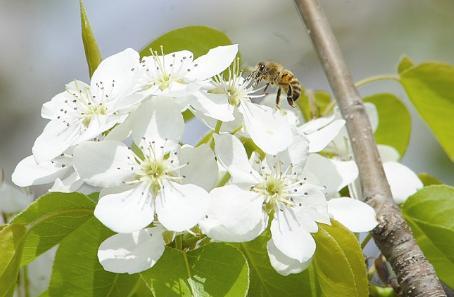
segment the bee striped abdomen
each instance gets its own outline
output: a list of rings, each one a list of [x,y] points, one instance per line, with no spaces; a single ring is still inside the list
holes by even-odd
[[[293,101],[295,101],[300,97],[301,93],[301,85],[299,81],[295,78],[290,82],[290,84],[292,88],[292,97]]]

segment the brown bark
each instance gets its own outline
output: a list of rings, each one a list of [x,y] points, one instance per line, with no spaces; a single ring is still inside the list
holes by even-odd
[[[390,188],[385,176],[383,168],[375,142],[370,122],[359,94],[355,87],[350,73],[345,63],[337,42],[318,0],[295,0],[299,11],[302,16],[309,34],[320,59],[342,114],[345,119],[352,146],[355,160],[358,166],[364,200],[376,210],[379,224],[372,232],[374,240],[395,271],[400,287],[398,295],[412,297],[436,297],[446,296],[433,267],[427,260],[413,238],[411,231],[403,218],[398,207],[394,204]]]

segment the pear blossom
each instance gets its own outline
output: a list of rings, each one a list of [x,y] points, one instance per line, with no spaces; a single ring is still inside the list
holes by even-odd
[[[347,132],[344,126],[345,121],[342,119],[339,111],[336,109],[332,115],[313,120],[299,127],[298,132],[304,135],[314,147],[313,151],[325,150],[326,152],[334,154],[339,166],[344,166],[343,170],[350,173],[348,178],[350,191],[353,197],[360,200],[360,189],[355,175],[354,168],[348,162],[352,162],[353,156],[351,146]],[[379,144],[378,148],[383,164],[384,170],[390,186],[393,197],[396,203],[402,203],[410,196],[423,187],[422,183],[416,174],[408,167],[398,162],[400,155],[393,147],[381,144]],[[375,105],[369,103],[365,103],[365,107],[374,132],[379,126],[379,117]],[[311,172],[327,170],[327,166],[318,166],[321,164],[313,164]]]
[[[194,101],[193,93],[198,91],[210,78],[222,72],[231,64],[238,52],[238,44],[222,46],[210,49],[207,54],[194,59],[193,53],[187,50],[179,51],[164,55],[162,47],[160,56],[156,51],[151,51],[152,55],[143,58],[141,62],[141,74],[139,81],[141,92],[148,95],[163,96],[174,98],[176,103],[184,110]]]
[[[73,81],[66,85],[66,90],[54,97],[43,105],[41,114],[43,118],[50,120],[39,137],[35,141],[33,148],[33,155],[38,163],[52,160],[72,146],[87,140],[93,139],[125,120],[131,108],[137,105],[144,96],[137,93],[135,87],[138,75],[139,59],[138,53],[132,49],[127,49],[121,52],[109,57],[102,61],[92,76],[90,86],[80,81]]]
[[[322,172],[322,176],[317,176],[318,184],[311,183],[314,174],[309,172],[305,165],[308,148],[307,140],[299,136],[287,150],[276,155],[266,155],[262,161],[256,154],[249,160],[241,143],[234,135],[222,134],[215,137],[215,152],[220,162],[232,176],[232,184],[212,190],[209,208],[205,217],[199,224],[202,231],[208,236],[216,240],[239,242],[251,240],[261,234],[268,224],[268,217],[272,217],[271,226],[271,239],[268,243],[268,251],[271,263],[278,272],[285,275],[299,272],[306,268],[315,251],[315,242],[310,234],[318,231],[318,223],[330,224],[330,217],[338,220],[355,232],[369,231],[377,224],[374,210],[366,204],[349,198],[335,198],[327,201],[326,196],[328,187],[324,182],[328,183],[332,180],[343,181],[342,174],[335,165],[330,166],[331,171]],[[334,186],[338,190],[342,185],[337,182]],[[329,162],[328,158],[322,162]]]
[[[27,157],[20,161],[16,167],[12,175],[12,181],[17,185],[21,187],[27,187],[37,185],[41,185],[53,183],[53,185],[48,191],[69,192],[73,192],[79,190],[83,184],[83,182],[74,170],[72,163],[73,156],[71,147],[68,150],[49,161],[44,161],[40,163],[37,163],[33,155]]]
[[[143,103],[134,117],[132,136],[134,143],[140,148],[140,152],[134,152],[121,142],[113,140],[105,140],[101,142],[84,142],[75,149],[74,164],[76,171],[86,183],[104,188],[100,193],[100,199],[95,210],[95,216],[105,225],[117,233],[131,233],[145,228],[154,220],[155,212],[160,223],[168,230],[179,232],[193,228],[205,213],[208,200],[207,189],[211,189],[217,180],[218,172],[217,165],[212,151],[205,146],[195,148],[178,144],[184,130],[184,122],[179,108],[174,102],[163,97],[155,97]],[[195,172],[199,168],[203,168],[203,171]]]
[[[98,260],[106,271],[117,273],[130,273],[128,274],[138,273],[148,269],[155,265],[165,250],[165,243],[162,234],[165,229],[158,225],[154,227],[142,229],[131,233],[125,233],[113,235],[102,242],[98,250]]]
[[[239,67],[239,63],[236,59],[233,64],[229,69],[227,78],[221,75],[219,75],[212,79],[211,84],[204,87],[201,91],[194,94],[197,101],[191,105],[195,110],[195,115],[199,117],[206,123],[210,124],[206,117],[222,121],[227,123],[240,119],[245,131],[251,138],[258,147],[268,154],[276,154],[285,150],[293,141],[294,134],[293,127],[279,111],[267,106],[254,103],[251,99],[263,97],[263,95],[257,94],[258,90],[253,88],[253,81],[243,78],[242,73]]]

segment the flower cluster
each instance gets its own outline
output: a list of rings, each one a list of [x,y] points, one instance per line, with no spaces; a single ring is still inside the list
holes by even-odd
[[[333,147],[338,137],[343,137],[344,121],[334,115],[303,124],[293,110],[279,109],[257,102],[264,96],[251,80],[243,76],[237,58],[238,45],[214,47],[205,55],[195,58],[189,50],[167,54],[153,52],[151,56],[140,58],[136,51],[128,49],[105,59],[93,74],[90,85],[77,81],[70,82],[64,91],[42,106],[42,117],[50,121],[33,145],[33,154],[20,162],[13,175],[13,182],[22,187],[54,182],[49,191],[71,192],[76,191],[89,192],[100,191],[99,198],[94,214],[106,226],[117,233],[103,242],[99,248],[98,259],[106,270],[119,273],[135,273],[151,268],[162,255],[166,246],[184,233],[226,242],[243,242],[253,240],[269,228],[271,236],[267,248],[272,266],[283,275],[300,272],[307,267],[317,247],[311,234],[318,231],[318,224],[329,224],[334,218],[355,233],[372,230],[377,224],[374,210],[360,200],[338,195],[341,189],[354,183],[358,174],[355,162],[337,152],[332,159],[321,153]],[[185,124],[182,114],[187,109],[213,130],[199,145],[193,146],[181,142]],[[253,151],[245,149],[244,140],[254,143]]]

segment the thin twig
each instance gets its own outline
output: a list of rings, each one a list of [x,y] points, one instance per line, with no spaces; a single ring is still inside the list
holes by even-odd
[[[295,0],[322,64],[343,116],[346,120],[346,124],[352,145],[355,160],[358,166],[364,200],[376,210],[379,224],[372,232],[373,238],[383,254],[391,264],[397,276],[400,288],[398,295],[412,297],[439,297],[446,296],[432,266],[426,259],[416,243],[408,226],[402,216],[399,209],[393,202],[390,188],[385,176],[383,168],[375,142],[371,126],[363,104],[344,60],[337,42],[318,0]]]

